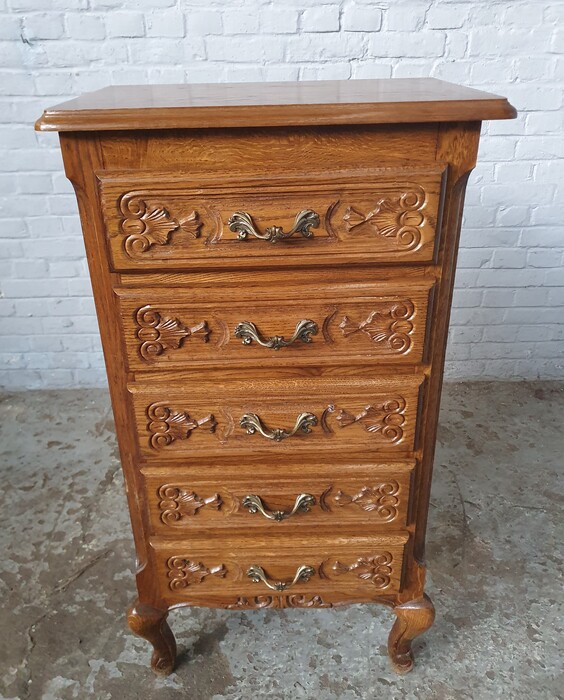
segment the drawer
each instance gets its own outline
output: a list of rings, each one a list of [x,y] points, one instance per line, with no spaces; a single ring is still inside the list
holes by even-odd
[[[187,458],[203,455],[247,455],[256,450],[273,456],[293,452],[308,456],[340,450],[368,453],[382,451],[398,454],[410,453],[414,449],[420,388],[425,378],[421,375],[398,375],[389,379],[354,378],[259,380],[253,378],[234,380],[217,372],[209,375],[176,376],[173,382],[140,382],[129,385],[134,404],[137,437],[141,455],[146,459]]]
[[[444,165],[432,164],[423,168],[381,168],[368,171],[294,179],[260,177],[238,181],[219,175],[212,180],[183,173],[157,172],[98,172],[100,194],[112,265],[115,270],[153,269],[192,269],[204,267],[246,267],[287,265],[389,262],[430,262],[434,260],[435,234],[441,210]]]
[[[273,530],[295,524],[306,527],[324,525],[339,527],[345,524],[362,523],[368,527],[381,526],[387,529],[403,529],[407,524],[407,520],[413,463],[400,463],[369,465],[326,466],[317,464],[297,465],[276,465],[274,470],[269,462],[261,466],[259,461],[253,468],[242,467],[236,472],[220,472],[207,464],[205,470],[197,469],[191,475],[185,468],[166,472],[153,470],[144,476],[153,533],[172,536],[202,527],[239,526],[245,529],[267,527]],[[218,473],[217,477],[210,476],[209,471]]]
[[[227,538],[223,537],[190,538],[190,541],[152,541],[161,597],[167,602],[174,603],[209,595],[244,596],[261,596],[282,591],[297,595],[321,595],[341,591],[353,595],[380,596],[395,593],[401,588],[403,558],[408,535],[359,537],[345,531],[336,536],[325,535],[321,532],[305,532],[299,540],[276,536],[267,536],[258,543],[254,537]]]
[[[134,370],[181,368],[227,361],[255,367],[260,364],[267,366],[310,363],[314,364],[374,360],[398,363],[418,363],[422,361],[431,281],[422,286],[408,286],[391,282],[387,286],[359,285],[353,290],[344,285],[322,286],[314,290],[301,288],[297,285],[283,291],[261,287],[248,287],[242,300],[240,288],[221,288],[222,298],[208,303],[193,299],[193,292],[184,288],[168,289],[117,290],[129,365]]]

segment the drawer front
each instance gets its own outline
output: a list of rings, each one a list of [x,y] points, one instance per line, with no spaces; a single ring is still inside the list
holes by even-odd
[[[391,537],[356,537],[350,533],[345,537],[332,538],[305,533],[301,540],[289,542],[287,538],[269,537],[258,546],[243,538],[235,540],[220,538],[212,550],[207,542],[191,538],[189,542],[153,542],[160,590],[164,600],[173,603],[209,595],[261,596],[284,591],[297,595],[321,595],[325,592],[341,591],[373,597],[395,593],[401,589],[402,565],[407,535]]]
[[[357,467],[326,467],[308,464],[306,469],[313,476],[303,477],[304,468],[296,465],[280,468],[280,476],[274,479],[271,465],[256,466],[254,470],[242,467],[238,473],[221,473],[215,478],[186,474],[186,469],[147,474],[145,480],[153,532],[174,537],[182,532],[209,526],[240,526],[245,529],[267,527],[275,531],[288,525],[329,525],[335,528],[347,523],[357,523],[397,530],[406,527],[413,463],[399,463]],[[267,476],[256,479],[258,474]]]
[[[422,376],[398,376],[391,379],[335,379],[327,380],[297,379],[257,381],[249,377],[248,381],[223,380],[218,372],[213,377],[187,380],[178,375],[174,383],[138,383],[130,385],[135,411],[138,442],[141,455],[147,460],[163,460],[167,458],[187,458],[199,456],[242,455],[257,451],[280,455],[290,452],[310,454],[352,450],[366,452],[410,453],[414,448],[420,386],[424,380]]]
[[[441,208],[444,167],[433,164],[420,171],[405,169],[381,169],[366,173],[306,180],[260,179],[237,182],[218,176],[213,180],[194,180],[188,175],[173,173],[99,173],[100,193],[113,269],[187,269],[205,266],[228,267],[276,266],[282,263],[302,266],[306,262],[431,262],[434,258],[436,228]]]
[[[424,287],[395,287],[392,282],[387,288],[387,293],[374,291],[368,284],[354,293],[332,288],[321,289],[308,295],[299,294],[299,288],[287,291],[248,287],[242,301],[240,289],[223,289],[223,302],[199,303],[190,298],[191,292],[183,288],[163,290],[117,290],[130,369],[136,370],[179,368],[224,361],[239,362],[252,367],[260,364],[273,366],[278,365],[348,361],[380,360],[397,363],[419,363],[423,354],[430,282]]]

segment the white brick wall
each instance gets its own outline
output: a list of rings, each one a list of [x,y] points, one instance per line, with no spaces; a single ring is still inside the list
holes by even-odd
[[[457,279],[447,369],[450,378],[529,378],[564,376],[564,215],[564,151],[562,98],[563,46],[564,1],[560,0],[326,0],[245,0],[0,0],[0,317],[0,384],[17,387],[94,385],[106,382],[74,196],[64,177],[56,134],[34,134],[33,123],[43,108],[78,94],[111,84],[434,76],[507,95],[520,112],[517,120],[484,124],[480,163],[470,180]]]

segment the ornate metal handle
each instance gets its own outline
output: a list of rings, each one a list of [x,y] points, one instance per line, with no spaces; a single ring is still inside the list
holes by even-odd
[[[259,512],[266,518],[270,520],[278,521],[278,522],[291,517],[298,512],[308,512],[310,507],[317,503],[315,498],[312,494],[302,493],[296,497],[295,503],[293,507],[290,511],[274,511],[270,512],[266,510],[260,497],[256,495],[248,495],[243,498],[242,505],[252,514]]]
[[[314,235],[310,229],[311,227],[318,228],[320,221],[320,217],[314,210],[306,209],[297,214],[292,228],[289,232],[284,232],[283,228],[276,226],[267,227],[262,235],[257,228],[250,214],[244,211],[237,211],[228,219],[228,225],[230,230],[238,233],[238,240],[244,240],[250,235],[262,240],[269,241],[275,243],[281,240],[289,238],[296,233],[300,233],[305,238],[310,238]]]
[[[292,581],[285,581],[271,582],[268,580],[264,571],[259,565],[251,565],[246,572],[247,577],[256,583],[262,582],[270,589],[274,591],[284,591],[295,585],[297,582],[302,581],[307,582],[315,574],[315,570],[313,567],[306,565],[299,566]]]
[[[294,427],[291,431],[287,431],[281,428],[270,430],[264,427],[258,415],[253,413],[247,413],[242,416],[240,420],[240,426],[247,430],[248,435],[258,432],[266,438],[278,442],[295,434],[300,430],[304,433],[311,433],[311,427],[317,425],[318,420],[314,414],[308,413],[300,413],[297,418]]]
[[[318,326],[314,321],[305,319],[298,322],[294,334],[286,341],[283,336],[276,336],[266,339],[262,337],[254,323],[247,321],[243,321],[236,326],[234,333],[236,338],[242,338],[242,343],[249,346],[253,340],[264,347],[278,350],[282,347],[286,347],[291,345],[298,340],[307,343],[311,343],[311,335],[318,334]]]

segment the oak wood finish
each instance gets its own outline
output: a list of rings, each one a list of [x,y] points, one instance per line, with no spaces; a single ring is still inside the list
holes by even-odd
[[[517,112],[503,97],[433,79],[413,79],[386,80],[324,81],[209,85],[123,86],[106,88],[46,110],[37,127],[46,130],[69,131],[89,130],[220,127],[306,125],[452,121],[514,118]]]
[[[168,613],[167,609],[158,609],[147,604],[143,604],[136,600],[128,610],[127,619],[130,629],[136,634],[144,638],[151,643],[154,648],[150,666],[157,675],[167,676],[171,673],[174,667],[176,656],[176,641],[166,620]]]
[[[287,378],[283,381],[246,379],[239,381],[226,377],[218,370],[214,375],[213,382],[178,390],[168,382],[138,382],[130,385],[135,413],[136,430],[140,457],[147,462],[165,459],[221,455],[232,456],[259,449],[278,461],[288,452],[297,452],[303,457],[312,452],[330,454],[336,451],[346,452],[360,445],[370,454],[385,452],[410,456],[414,451],[420,390],[424,380],[423,376],[397,375],[392,379],[372,380],[368,378],[329,379]],[[312,414],[316,418],[310,428],[280,441],[270,439],[257,432],[251,434],[241,423],[242,417],[248,414],[258,415],[266,431],[281,428],[290,430],[301,413]]]
[[[298,462],[284,466],[283,472],[257,482],[256,475],[257,468],[241,467],[228,473],[222,464],[218,475],[213,468],[206,468],[205,473],[198,469],[149,467],[143,469],[149,502],[152,532],[164,536],[177,537],[184,532],[190,534],[206,527],[232,527],[238,525],[248,530],[269,528],[274,533],[283,533],[294,525],[312,527],[323,526],[331,523],[336,516],[342,524],[366,524],[383,532],[403,529],[407,526],[410,489],[414,466],[413,462],[382,464],[341,464],[337,473],[325,464],[302,465]],[[290,512],[298,496],[304,493],[312,495],[315,501],[306,509],[279,521],[267,519],[260,511],[252,512],[244,505],[247,495],[258,495],[269,513]],[[259,468],[263,472],[269,472],[271,465],[266,459]]]
[[[388,641],[393,668],[403,673],[412,667],[411,641],[433,624],[434,610],[425,592],[424,542],[451,296],[466,181],[475,164],[481,120],[515,116],[506,99],[429,79],[260,85],[109,88],[46,111],[36,128],[60,130],[66,173],[76,190],[101,332],[138,561],[136,578],[139,597],[127,614],[130,628],[154,645],[152,668],[163,675],[173,670],[176,648],[166,617],[169,608],[198,605],[237,609],[330,607],[355,602],[379,602],[393,607],[397,617]]]
[[[397,617],[389,636],[388,645],[388,652],[394,669],[399,673],[407,673],[412,669],[414,661],[411,646],[413,639],[426,631],[434,623],[435,611],[433,604],[426,594],[420,598],[395,606],[394,611]]]
[[[117,289],[130,367],[135,370],[147,370],[153,368],[179,369],[197,364],[217,365],[225,361],[238,365],[259,364],[272,366],[288,363],[333,363],[336,358],[385,359],[389,362],[411,364],[422,361],[424,347],[429,289],[413,287],[402,292],[400,282],[397,289],[388,288],[388,293],[376,294],[374,289],[357,290],[354,297],[337,288],[333,300],[328,302],[323,289],[302,290],[292,298],[268,298],[268,288],[252,287],[248,290],[258,300],[234,301],[226,308],[222,302],[206,303],[206,293],[199,299],[193,291],[188,302],[179,302],[177,293],[169,294],[156,289],[130,293]],[[291,342],[301,321],[310,321],[305,334]],[[228,298],[236,299],[239,289],[225,289]],[[255,327],[246,332],[244,324],[251,324]],[[275,338],[288,345],[276,344]]]
[[[193,535],[186,541],[153,539],[161,603],[162,607],[188,600],[192,604],[199,600],[205,604],[205,595],[222,595],[233,599],[268,594],[271,590],[263,583],[253,582],[246,574],[252,565],[260,565],[271,582],[291,582],[297,569],[305,564],[314,570],[309,580],[298,582],[286,589],[293,594],[302,595],[312,594],[322,596],[327,592],[346,594],[350,592],[369,596],[392,595],[398,591],[401,585],[404,550],[408,537],[407,533],[387,536],[375,534],[361,536],[352,531],[340,530],[338,536],[329,536],[319,527],[315,532],[310,532],[307,539],[296,548],[288,536],[272,533],[266,542],[257,540],[256,536],[243,533],[234,538],[225,536],[211,545],[208,538]]]
[[[444,165],[427,164],[420,173],[412,168],[383,169],[336,177],[330,175],[331,163],[319,161],[326,170],[322,175],[308,174],[307,179],[259,178],[246,182],[234,179],[226,172],[207,182],[201,177],[194,183],[189,173],[150,170],[142,176],[110,172],[98,174],[113,268],[117,270],[210,267],[298,264],[330,254],[351,262],[393,262],[412,261],[431,262],[434,257],[435,230],[439,216]],[[282,243],[261,239],[273,225],[291,231],[297,214],[310,209],[316,217],[307,230],[308,236],[296,235]],[[230,224],[242,211],[251,218],[253,232],[242,238],[236,222]]]

